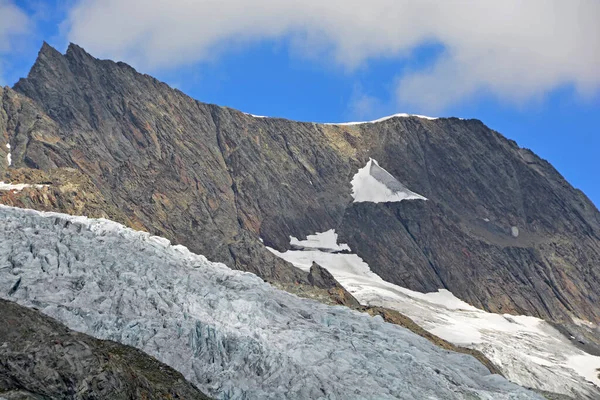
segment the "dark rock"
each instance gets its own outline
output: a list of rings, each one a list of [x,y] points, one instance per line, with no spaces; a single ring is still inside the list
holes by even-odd
[[[35,311],[4,300],[0,299],[0,390],[0,397],[7,399],[138,399],[209,399],[173,369],[138,350],[115,342],[99,340],[70,330],[60,323]]]
[[[359,302],[339,284],[331,274],[331,273],[313,261],[308,277],[308,282],[316,288],[327,289],[332,299],[338,299],[337,303],[353,308],[360,306]]]
[[[138,220],[128,218],[123,212],[107,201],[105,197],[91,181],[88,176],[76,169],[66,168],[50,169],[46,171],[26,168],[15,169],[11,168],[4,175],[4,181],[24,183],[34,185],[19,191],[0,191],[0,203],[15,207],[35,209],[41,211],[63,212],[72,215],[81,215],[93,218],[106,218],[129,226],[139,230],[147,230]]]
[[[339,284],[331,274],[325,269],[318,264],[313,262],[311,266],[310,271],[308,277],[308,281],[314,286],[321,288],[328,288]]]

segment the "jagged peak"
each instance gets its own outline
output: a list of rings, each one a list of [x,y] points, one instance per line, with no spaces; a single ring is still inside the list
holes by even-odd
[[[38,53],[38,55],[27,76],[27,78],[22,78],[12,87],[19,92],[19,88],[23,86],[28,79],[39,74],[43,74],[45,70],[52,69],[47,66],[59,64],[59,63],[63,62],[63,55],[55,48],[45,41],[43,41],[42,45]]]
[[[40,50],[37,58],[29,72],[26,78],[22,78],[14,85],[14,89],[30,97],[38,90],[40,86],[47,84],[54,85],[60,87],[67,80],[71,79],[70,77],[75,69],[85,68],[96,65],[100,61],[88,53],[81,47],[74,43],[70,43],[64,54],[46,42],[44,41]]]
[[[49,63],[53,64],[65,62],[65,58],[76,59],[86,59],[95,60],[95,58],[88,53],[81,47],[74,43],[70,43],[65,54],[62,53],[47,42],[43,41],[41,48],[39,51],[38,56],[30,72],[30,75],[39,65],[46,65]]]
[[[70,42],[67,49],[66,54],[66,56],[71,57],[75,57],[79,58],[83,57],[93,59],[95,60],[95,58],[85,50],[85,49],[78,45],[74,43]]]
[[[42,45],[38,53],[38,57],[36,61],[36,64],[41,58],[48,57],[62,57],[62,54],[55,48],[49,44],[45,41],[43,41]]]

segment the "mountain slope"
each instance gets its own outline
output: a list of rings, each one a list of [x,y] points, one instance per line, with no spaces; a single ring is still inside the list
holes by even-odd
[[[36,117],[45,123],[44,136],[8,126],[6,138],[13,150],[11,168],[28,167],[38,168],[73,167],[86,174],[110,203],[153,234],[160,234],[212,259],[239,269],[255,272],[268,281],[309,284],[306,274],[271,255],[257,239],[280,251],[288,249],[290,236],[301,237],[333,229],[385,280],[417,291],[430,291],[443,287],[470,304],[486,310],[533,315],[556,321],[568,322],[574,317],[600,323],[600,213],[584,195],[570,186],[549,164],[475,120],[398,117],[367,124],[327,125],[254,117],[231,109],[200,103],[124,64],[97,60],[73,44],[64,56],[45,44],[28,77],[18,82],[8,96],[29,99],[41,115],[21,115],[11,107],[6,113],[11,119],[24,118],[31,127]],[[428,199],[423,202],[377,203],[353,203],[350,180],[371,156],[404,186]]]
[[[498,375],[493,375],[471,356],[444,350],[405,329],[341,306],[328,306],[279,291],[252,274],[232,270],[221,264],[212,263],[180,246],[172,246],[164,239],[128,229],[114,222],[0,206],[0,295],[22,305],[33,306],[71,328],[101,338],[114,340],[143,350],[174,368],[207,393],[221,399],[316,399],[320,398],[391,399],[437,398],[452,399],[542,399],[537,395],[510,383]]]

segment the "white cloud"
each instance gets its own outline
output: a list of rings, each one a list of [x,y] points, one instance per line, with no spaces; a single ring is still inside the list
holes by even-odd
[[[424,108],[441,108],[481,92],[490,93],[505,100],[519,102],[538,97],[559,86],[572,84],[583,95],[594,94],[600,87],[600,1],[596,0],[445,0],[370,0],[229,0],[104,0],[82,1],[72,9],[64,26],[70,40],[101,56],[122,59],[144,69],[170,68],[216,57],[234,47],[261,40],[289,39],[295,50],[350,70],[374,58],[411,56],[411,51],[424,44],[439,43],[446,49],[440,57],[424,70],[409,72],[399,76],[397,94],[401,102]]]
[[[0,53],[4,53],[12,50],[12,44],[15,37],[29,33],[29,19],[25,13],[21,9],[16,6],[12,0],[0,0]]]
[[[12,51],[18,46],[18,42],[21,37],[29,34],[31,25],[29,17],[19,8],[15,4],[12,0],[0,0],[0,86],[5,84],[2,74],[6,66],[6,62],[2,56]]]

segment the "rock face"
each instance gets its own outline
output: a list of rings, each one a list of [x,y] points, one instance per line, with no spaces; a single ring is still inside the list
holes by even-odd
[[[0,366],[0,398],[11,399],[159,399],[188,399],[209,400],[206,396],[185,380],[181,374],[144,353],[131,347],[110,341],[97,340],[87,335],[72,331],[60,323],[38,312],[5,300],[0,299]]]
[[[325,305],[278,290],[253,274],[233,270],[195,254],[180,246],[171,246],[165,239],[129,229],[113,222],[0,206],[0,297],[35,308],[81,332],[136,347],[176,369],[206,393],[220,399],[398,399],[433,398],[453,400],[474,399],[537,400],[541,397],[491,373],[472,356],[445,350],[403,328],[345,307]],[[58,363],[74,360],[76,370],[80,364],[71,356],[86,345],[69,345],[68,332],[57,338],[45,334],[44,321],[33,320],[29,326],[37,331],[24,333],[25,343],[9,341],[16,355],[28,366],[29,343],[42,340],[37,354],[55,354]],[[0,355],[13,353],[0,345]],[[63,340],[64,348],[59,344],[51,346],[54,339]],[[20,333],[10,329],[1,336]]]
[[[90,180],[88,176],[76,169],[70,168],[51,169],[47,171],[37,169],[21,168],[19,169],[11,169],[5,173],[5,179],[10,182],[26,182],[31,185],[21,190],[6,190],[0,191],[0,203],[11,206],[46,211],[64,212],[73,215],[84,215],[95,218],[105,218],[122,223],[137,229],[145,229],[138,221],[130,219],[120,210],[106,200],[103,195]]]
[[[600,213],[584,194],[570,186],[550,164],[474,120],[397,117],[374,123],[347,125],[328,125],[255,117],[231,109],[200,103],[124,64],[98,60],[72,44],[64,56],[45,44],[29,76],[1,93],[0,133],[11,146],[12,165],[0,165],[4,170],[27,167],[47,171],[54,168],[75,168],[88,177],[109,205],[121,211],[131,225],[168,238],[212,259],[283,285],[310,285],[307,275],[266,251],[259,238],[267,245],[282,251],[289,247],[289,235],[301,238],[333,228],[383,279],[420,292],[446,288],[464,301],[489,311],[527,314],[557,321],[570,321],[571,316],[600,323]],[[402,185],[429,200],[391,203],[353,203],[350,181],[357,171],[365,166],[371,156]]]

